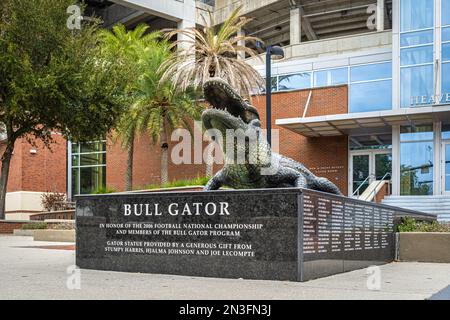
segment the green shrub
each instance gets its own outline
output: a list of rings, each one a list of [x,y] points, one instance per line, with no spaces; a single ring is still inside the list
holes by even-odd
[[[193,179],[185,179],[172,181],[161,185],[162,184],[153,184],[145,186],[143,189],[149,189],[170,188],[180,187],[193,186],[204,186],[208,182],[210,178],[208,177],[197,177]]]
[[[412,218],[403,218],[401,223],[398,227],[398,231],[401,232],[450,232],[450,225],[442,224],[436,221],[430,222],[419,222]]]
[[[102,187],[100,188],[99,188],[92,193],[95,194],[107,194],[116,192],[117,191],[113,188],[109,187]]]
[[[23,224],[22,227],[23,230],[32,230],[43,229],[47,229],[48,226],[46,222],[40,222],[36,223],[31,223]]]

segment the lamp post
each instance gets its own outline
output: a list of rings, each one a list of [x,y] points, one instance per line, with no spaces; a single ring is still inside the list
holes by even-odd
[[[272,142],[271,139],[271,93],[272,89],[271,72],[271,60],[279,60],[284,58],[284,52],[282,48],[278,46],[268,46],[266,49],[266,117],[267,139],[270,146]]]

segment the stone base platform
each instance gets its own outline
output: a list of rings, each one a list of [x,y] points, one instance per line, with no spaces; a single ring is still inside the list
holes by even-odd
[[[412,213],[402,209],[296,188],[281,189],[233,190],[202,192],[164,192],[81,196],[77,198],[76,219],[77,228],[76,243],[76,263],[80,268],[120,271],[157,273],[208,277],[303,281],[393,261],[395,252],[394,218]]]

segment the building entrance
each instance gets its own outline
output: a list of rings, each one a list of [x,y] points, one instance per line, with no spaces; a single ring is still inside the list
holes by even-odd
[[[392,154],[391,150],[360,150],[356,151],[351,151],[350,156],[350,170],[349,195],[357,197],[361,195],[369,186],[373,181],[387,180],[391,180],[392,166]]]

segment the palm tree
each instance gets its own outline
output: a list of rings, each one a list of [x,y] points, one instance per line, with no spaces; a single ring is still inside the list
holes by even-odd
[[[138,62],[139,58],[138,53],[141,47],[152,46],[161,35],[159,32],[146,33],[148,29],[147,24],[140,24],[133,30],[127,31],[124,25],[118,24],[110,31],[105,29],[101,31],[102,49],[105,55],[112,55],[121,62],[127,71],[123,76],[128,78],[128,94],[131,102],[133,99],[133,92],[135,92],[137,84],[137,76],[140,72],[141,67]],[[132,190],[133,182],[133,167],[134,141],[137,131],[135,123],[126,111],[123,116],[119,121],[114,132],[113,141],[116,142],[120,139],[122,148],[127,149],[127,162],[125,178],[125,189],[128,191]]]
[[[171,45],[166,39],[152,44],[152,46],[141,46],[139,52],[139,63],[142,68],[142,72],[138,80],[136,99],[130,111],[129,117],[133,122],[137,130],[144,131],[150,135],[154,144],[159,143],[161,150],[161,184],[168,182],[168,136],[171,131],[177,128],[185,128],[190,130],[191,126],[190,120],[199,118],[201,113],[202,107],[196,102],[194,89],[188,88],[183,91],[176,90],[169,78],[161,82],[162,75],[166,70],[160,66],[167,60],[172,58],[174,54],[171,50]]]
[[[256,91],[264,87],[264,80],[256,70],[245,62],[237,57],[239,52],[243,52],[252,57],[260,58],[256,50],[245,46],[241,42],[257,43],[262,41],[255,37],[237,34],[251,19],[240,17],[241,7],[237,7],[218,29],[214,27],[213,15],[209,12],[209,22],[202,16],[205,27],[199,30],[195,28],[178,29],[167,32],[166,37],[171,38],[176,35],[182,35],[189,40],[181,40],[174,42],[172,46],[178,46],[178,54],[174,55],[161,66],[164,70],[162,81],[171,79],[175,87],[185,90],[191,86],[198,89],[209,77],[219,77],[225,80],[242,94],[248,98]]]

